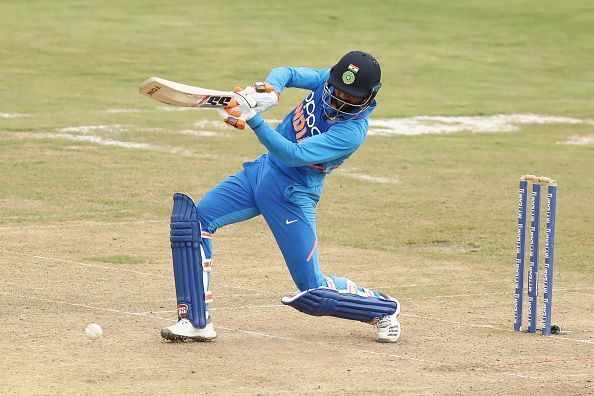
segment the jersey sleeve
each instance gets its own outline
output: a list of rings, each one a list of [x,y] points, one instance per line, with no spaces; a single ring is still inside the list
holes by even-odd
[[[300,143],[291,142],[269,126],[259,114],[248,122],[262,144],[288,167],[296,167],[331,161],[351,154],[362,144],[365,138],[364,126],[359,123],[347,123],[334,125],[325,133],[313,136]]]
[[[266,81],[274,87],[280,94],[284,88],[291,87],[314,90],[328,79],[330,69],[317,69],[302,67],[280,67],[272,70],[266,79]]]

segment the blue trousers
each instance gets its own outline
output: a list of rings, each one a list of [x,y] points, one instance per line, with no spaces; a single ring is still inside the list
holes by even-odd
[[[262,215],[270,228],[279,246],[297,288],[302,291],[323,286],[365,296],[378,296],[375,292],[358,286],[348,279],[335,276],[324,276],[319,266],[316,230],[316,207],[320,192],[298,185],[290,178],[271,165],[265,154],[255,161],[244,163],[244,170],[229,177],[206,194],[197,204],[198,212],[203,230],[213,235],[218,228]],[[206,258],[210,260],[212,253],[212,245],[208,236],[202,240]]]

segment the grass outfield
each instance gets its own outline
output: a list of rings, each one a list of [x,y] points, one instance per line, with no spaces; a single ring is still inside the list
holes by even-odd
[[[336,1],[303,1],[298,10],[273,1],[240,2],[218,1],[215,6],[204,2],[114,1],[85,2],[75,1],[2,1],[0,7],[2,22],[0,29],[0,66],[3,89],[0,94],[3,112],[34,112],[40,116],[34,122],[9,124],[8,128],[51,127],[69,125],[74,120],[89,123],[98,121],[97,110],[119,107],[151,107],[150,103],[142,102],[135,92],[139,79],[152,75],[164,75],[172,79],[223,88],[263,79],[271,66],[288,65],[329,66],[346,51],[355,48],[367,49],[381,60],[384,74],[381,106],[375,116],[428,115],[528,112],[567,115],[590,116],[594,107],[594,50],[592,17],[594,6],[591,1],[455,1],[390,1],[373,3]],[[299,94],[288,97],[274,114],[279,115],[287,111]],[[178,115],[171,119],[180,123]]]
[[[274,1],[235,2],[79,1],[0,1],[0,268],[0,295],[24,295],[30,290],[20,274],[21,265],[14,252],[29,254],[28,259],[54,256],[66,261],[164,274],[163,284],[172,290],[167,235],[172,193],[183,190],[196,198],[265,150],[250,131],[237,132],[219,122],[214,111],[170,111],[138,94],[138,84],[152,75],[203,87],[226,89],[264,79],[272,67],[283,65],[328,67],[351,48],[369,51],[381,61],[384,82],[374,119],[424,115],[470,115],[528,113],[574,117],[581,120],[594,119],[594,3],[590,1],[388,1],[382,2],[306,1],[290,6]],[[476,311],[479,299],[454,303],[451,318],[435,324],[437,334],[450,334],[439,326],[493,320],[499,328],[511,329],[518,179],[521,174],[547,175],[559,180],[555,271],[562,287],[591,289],[594,282],[594,204],[594,145],[557,144],[575,136],[594,137],[594,125],[586,124],[525,125],[517,132],[398,136],[370,136],[360,150],[328,181],[317,213],[322,267],[377,285],[446,282],[475,275],[495,291],[488,313]],[[223,231],[220,259],[258,289],[291,284],[264,222],[260,219]],[[421,345],[432,345],[419,318],[440,317],[449,313],[426,311],[439,295],[457,295],[455,286],[447,290],[402,290],[411,307],[407,325],[419,331],[407,333],[403,355],[415,357]],[[567,325],[582,328],[575,336],[589,339],[579,354],[591,351],[591,315],[578,310],[591,302],[589,295],[560,296],[558,313]],[[77,271],[70,283],[35,287],[46,299],[94,304],[76,281],[88,279]],[[400,389],[406,393],[438,393],[441,375],[476,377],[476,387],[449,388],[464,393],[496,390],[480,382],[481,373],[457,367],[429,378],[432,387]],[[122,283],[139,290],[120,289],[117,279],[104,283],[92,277],[106,297],[117,288],[123,300],[140,300],[155,290],[131,278]],[[281,119],[304,95],[304,90],[286,89],[278,106],[265,114],[268,119]],[[125,224],[99,230],[91,225],[148,221],[140,244]],[[270,277],[257,267],[258,279],[243,271],[242,260],[277,264]],[[233,329],[234,319],[247,331],[267,330],[265,324],[249,322],[250,317],[226,319],[222,309],[223,325]],[[479,352],[483,336],[469,342],[461,332],[451,334],[452,340]],[[513,335],[503,331],[492,336],[504,352]],[[413,382],[435,371],[423,368],[403,376]],[[335,334],[334,322],[323,322],[320,338]],[[231,302],[271,304],[269,295]],[[349,177],[356,173],[395,181],[383,183]],[[148,339],[152,356],[162,356],[157,337]],[[221,283],[233,282],[235,273],[221,268]],[[111,141],[135,143],[136,149],[105,145]],[[268,379],[261,392],[278,393],[273,380]],[[463,352],[452,351],[452,359],[465,368]],[[531,387],[500,384],[507,393]],[[0,375],[0,390],[9,391],[8,377]],[[22,374],[37,367],[32,363],[14,369]],[[88,222],[90,226],[79,235],[71,228]],[[224,303],[236,291],[222,289]],[[135,307],[118,307],[126,313],[142,310]],[[551,344],[562,358],[563,344]],[[269,314],[282,323],[283,311]],[[49,374],[44,378],[67,391]],[[125,320],[111,324],[127,330]],[[416,297],[431,298],[416,306]],[[548,344],[537,344],[544,356]],[[521,372],[527,378],[539,376],[533,372]],[[251,246],[264,240],[262,251]],[[276,362],[273,344],[269,362]],[[7,307],[5,317],[17,318]],[[39,280],[52,274],[35,273]],[[245,345],[258,349],[253,340]],[[379,363],[368,360],[368,368]]]
[[[76,204],[78,213],[108,212],[113,216],[155,217],[167,213],[170,192],[180,189],[198,194],[238,168],[242,162],[263,151],[251,134],[222,130],[218,138],[197,138],[174,133],[194,127],[196,120],[217,118],[212,112],[155,112],[156,104],[137,94],[137,84],[150,75],[221,89],[263,79],[271,67],[281,65],[328,66],[349,48],[363,48],[377,55],[383,65],[384,83],[375,117],[435,114],[448,115],[534,112],[544,114],[592,116],[594,84],[594,25],[589,23],[594,7],[590,2],[516,2],[492,4],[487,2],[456,2],[455,6],[429,2],[381,2],[369,8],[361,3],[325,3],[315,14],[305,5],[301,15],[269,1],[253,5],[218,2],[216,7],[182,1],[166,5],[156,2],[1,2],[0,7],[4,20],[0,28],[1,112],[26,113],[26,117],[1,119],[3,155],[1,197],[8,203],[0,209],[4,217],[24,216],[25,222],[40,214],[62,216]],[[526,127],[522,134],[475,135],[466,133],[443,136],[373,138],[345,165],[376,176],[394,175],[403,181],[398,185],[377,185],[338,177],[330,179],[320,210],[321,238],[355,246],[389,250],[438,241],[482,247],[472,251],[486,261],[508,262],[516,177],[524,172],[556,176],[560,184],[559,263],[586,269],[582,260],[594,256],[594,248],[583,235],[594,235],[591,210],[592,183],[585,183],[594,164],[591,146],[561,146],[554,143],[592,130],[583,126]],[[24,140],[6,132],[52,131],[73,125],[126,125],[118,138],[146,143],[186,147],[197,153],[212,153],[224,161],[116,148],[99,148],[66,140]],[[266,116],[280,119],[304,94],[300,90],[287,90],[279,106]],[[189,177],[175,171],[188,163],[192,169],[208,169]],[[138,109],[139,113],[112,113],[109,109]],[[41,205],[22,205],[23,200],[41,201]],[[242,16],[241,27],[232,28],[238,14]],[[358,238],[362,225],[369,237]],[[145,131],[149,128],[164,128],[161,132]]]

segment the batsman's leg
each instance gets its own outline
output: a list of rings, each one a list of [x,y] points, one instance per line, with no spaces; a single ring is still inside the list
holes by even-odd
[[[284,185],[282,176],[267,178],[261,189],[256,193],[256,201],[278,244],[294,281],[300,291],[299,293],[283,297],[282,302],[295,308],[304,313],[316,316],[330,316],[376,324],[378,331],[378,342],[394,342],[400,337],[400,324],[397,318],[401,307],[397,300],[380,293],[358,286],[349,279],[334,276],[330,277],[324,276],[319,265],[316,233],[315,228],[315,201],[309,200],[303,195]]]
[[[216,335],[208,309],[209,303],[213,301],[210,289],[212,254],[211,236],[219,228],[229,224],[249,219],[259,214],[252,201],[252,191],[244,170],[228,178],[206,194],[196,206],[189,196],[175,194],[171,228],[171,237],[175,283],[178,303],[178,322],[162,330],[161,334],[164,338],[175,341],[184,340],[193,340],[202,341],[214,339]]]
[[[212,295],[209,290],[211,263],[206,257],[202,245],[202,231],[195,203],[189,196],[176,192],[171,218],[171,225],[170,236],[177,301],[178,323],[161,330],[161,337],[172,341],[191,340],[207,341],[213,339],[217,336],[208,312],[208,305],[212,300]]]

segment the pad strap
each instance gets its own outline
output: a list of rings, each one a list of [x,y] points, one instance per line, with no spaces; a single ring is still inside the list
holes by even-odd
[[[201,229],[196,206],[191,197],[177,192],[173,197],[174,203],[171,218],[170,235],[175,283],[178,307],[178,317],[190,320],[194,327],[204,328],[208,322],[207,303],[212,300],[212,295],[208,289],[210,277],[210,266],[203,267],[202,249],[201,244]]]
[[[283,297],[281,301],[283,304],[291,306],[304,313],[315,316],[331,316],[340,318],[365,322],[373,322],[387,315],[391,315],[395,313],[397,309],[397,302],[393,300],[374,297],[365,297],[349,293],[343,293],[324,287],[304,291],[292,297]]]

